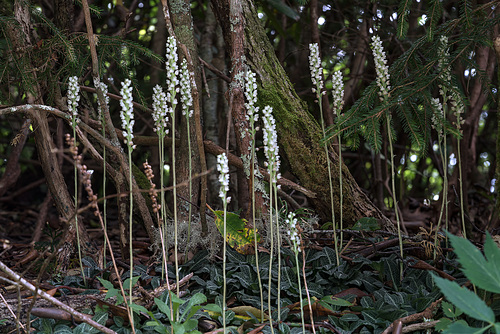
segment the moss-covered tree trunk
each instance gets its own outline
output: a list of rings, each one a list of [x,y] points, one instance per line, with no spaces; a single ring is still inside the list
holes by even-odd
[[[290,165],[291,171],[300,181],[302,186],[316,193],[316,197],[310,199],[320,217],[326,221],[330,220],[331,215],[330,194],[327,164],[324,148],[319,144],[322,138],[321,129],[318,123],[309,113],[305,104],[297,95],[287,75],[278,60],[261,24],[252,0],[242,0],[242,19],[245,23],[245,47],[247,64],[257,73],[259,84],[258,94],[259,98],[259,104],[272,106],[277,125],[278,139],[281,152]],[[359,187],[345,165],[342,163],[343,187],[343,210],[344,226],[350,226],[360,218],[365,217],[374,217],[379,219],[385,229],[394,230],[394,226],[370,200]],[[224,32],[226,43],[230,43],[230,36],[234,22],[229,19],[229,0],[212,0],[213,7]],[[338,176],[339,160],[332,147],[330,150],[332,165],[333,188],[336,216],[340,216],[339,205],[340,186]]]

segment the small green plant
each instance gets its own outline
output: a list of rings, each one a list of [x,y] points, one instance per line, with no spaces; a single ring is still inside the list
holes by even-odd
[[[170,292],[169,293],[167,298],[171,298],[171,301],[165,303],[162,299],[155,298],[155,303],[161,313],[166,315],[171,325],[171,329],[174,334],[192,333],[196,334],[201,332],[197,330],[198,325],[198,321],[195,317],[198,311],[202,309],[217,312],[221,311],[220,307],[214,304],[209,304],[201,307],[201,304],[206,303],[207,299],[205,295],[201,293],[197,293],[187,300],[183,300]],[[158,332],[164,334],[171,333],[168,327],[158,319],[158,316],[147,310],[143,307],[135,305],[136,310],[147,313],[153,320],[146,322],[145,326],[152,326]],[[171,315],[177,313],[181,314],[176,321]],[[169,304],[173,306],[171,311]]]
[[[439,277],[433,273],[434,281],[444,295],[456,308],[446,306],[450,304],[443,304],[444,314],[449,318],[444,318],[439,322],[443,325],[447,325],[443,332],[448,334],[459,333],[483,333],[493,328],[496,333],[500,333],[500,322],[495,322],[495,314],[492,308],[487,305],[485,301],[472,291],[456,283]],[[487,234],[484,249],[485,256],[469,241],[460,237],[447,233],[455,252],[462,267],[462,271],[474,286],[489,292],[500,294],[500,263],[498,260],[500,257],[500,250],[489,234]],[[471,327],[465,320],[453,321],[461,315],[461,312],[470,317],[478,320],[487,325],[479,328]]]

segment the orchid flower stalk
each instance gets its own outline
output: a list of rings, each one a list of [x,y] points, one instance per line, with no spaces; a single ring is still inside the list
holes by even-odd
[[[263,131],[264,141],[264,151],[266,158],[265,164],[267,167],[270,178],[270,220],[269,224],[270,228],[270,241],[271,245],[270,250],[269,276],[268,285],[268,308],[271,326],[270,327],[273,334],[271,303],[272,268],[274,247],[274,233],[277,235],[278,263],[277,313],[278,315],[278,321],[280,321],[281,302],[280,298],[281,272],[281,256],[280,252],[281,242],[279,227],[277,197],[277,180],[281,177],[279,173],[280,163],[279,149],[277,140],[276,123],[274,117],[272,114],[273,108],[267,105],[263,110],[263,119],[264,127]],[[277,231],[274,232],[273,221],[275,221]],[[276,217],[273,218],[273,204]]]
[[[389,68],[387,64],[387,58],[379,36],[372,36],[372,48],[377,76],[376,82],[379,88],[379,96],[382,103],[387,104],[389,100],[391,87],[390,82]],[[401,225],[396,194],[395,181],[396,174],[394,164],[393,133],[391,127],[392,118],[390,112],[386,112],[386,119],[388,138],[390,149],[390,154],[392,182],[392,191],[393,203],[397,224],[401,261],[403,260],[403,247],[401,231]],[[401,262],[400,275],[402,280],[403,270],[403,262]]]
[[[187,60],[183,59],[181,67],[180,80],[180,90],[182,105],[182,113],[186,119],[188,150],[189,160],[188,158],[189,188],[189,198],[188,227],[187,244],[189,244],[191,232],[192,198],[192,153],[191,144],[190,123],[190,119],[193,114],[193,110],[191,108],[193,104],[193,101],[191,93],[191,85],[190,74],[188,68]],[[185,254],[186,261],[188,253],[186,249]]]
[[[223,203],[224,218],[223,219],[223,262],[223,303],[222,307],[223,327],[223,333],[226,333],[226,308],[227,310],[226,301],[227,296],[226,273],[226,260],[227,232],[226,220],[227,206],[231,198],[226,196],[229,189],[229,174],[228,159],[225,153],[223,153],[217,156],[217,169],[219,173],[219,179],[220,185],[219,196]]]
[[[169,119],[168,114],[168,110],[166,94],[160,86],[156,85],[153,89],[153,111],[152,116],[155,123],[154,131],[156,132],[158,136],[160,168],[160,203],[156,209],[159,209],[158,216],[158,223],[163,233],[161,233],[163,253],[166,253],[166,209],[165,195],[164,184],[165,148],[164,144],[165,142],[165,138],[169,131],[167,127],[167,123]],[[168,281],[168,276],[166,264],[162,260],[162,276],[165,275],[165,280]]]
[[[76,128],[78,121],[78,108],[80,97],[79,93],[80,89],[78,82],[78,77],[74,76],[69,78],[69,83],[67,95],[68,103],[68,109],[72,117],[73,141],[74,148],[77,150],[76,135]],[[79,259],[80,267],[84,283],[86,286],[86,279],[83,268],[81,252],[81,248],[79,234],[79,228],[77,211],[78,207],[78,169],[75,163],[74,170],[74,184],[75,194],[74,199],[75,213],[74,217],[75,221],[76,234],[77,240],[77,247]]]
[[[179,91],[179,82],[178,78],[179,72],[178,67],[177,42],[175,37],[171,36],[167,38],[166,55],[166,68],[167,100],[170,105],[168,110],[170,114],[171,122],[172,144],[171,148],[172,152],[172,172],[173,200],[174,222],[174,251],[176,280],[176,292],[178,296],[180,292],[179,281],[178,241],[178,222],[177,215],[176,166],[175,151],[176,153],[175,144],[175,124],[176,120],[175,115],[175,110],[178,102],[176,96]]]
[[[128,148],[129,174],[129,201],[130,199],[129,208],[129,253],[130,261],[129,294],[130,298],[129,302],[131,306],[133,302],[132,296],[133,297],[132,291],[133,285],[133,250],[132,246],[133,224],[133,208],[132,179],[132,151],[136,147],[133,142],[133,131],[134,122],[132,88],[130,79],[125,79],[122,83],[122,88],[120,92],[122,97],[120,101],[121,111],[120,115],[122,122],[123,133],[124,137],[124,141]],[[133,322],[133,316],[131,315],[131,321]],[[134,327],[133,323],[130,325]]]
[[[256,105],[257,101],[257,91],[256,74],[249,70],[246,72],[245,89],[245,96],[247,101],[245,104],[247,112],[246,118],[249,122],[251,139],[250,175],[252,188],[251,190],[252,198],[252,222],[254,226],[253,233],[254,231],[254,243],[257,275],[258,279],[260,296],[261,316],[261,323],[264,319],[264,311],[263,290],[260,272],[258,251],[257,238],[256,218],[255,197],[255,170],[256,158],[255,154],[256,150],[255,143],[255,139],[256,131],[255,124],[258,120],[258,116],[259,109]]]
[[[337,70],[333,75],[332,82],[333,87],[332,91],[333,99],[333,110],[334,114],[338,117],[341,115],[344,103],[344,86],[342,72]],[[339,132],[338,136],[339,154],[338,152],[339,162],[338,164],[339,168],[339,194],[340,200],[339,207],[340,215],[339,219],[340,233],[340,245],[344,244],[343,243],[343,189],[342,166],[342,147],[341,136]]]
[[[310,53],[309,58],[309,64],[313,86],[312,91],[316,94],[316,98],[320,109],[320,114],[322,133],[323,137],[325,137],[325,125],[321,100],[321,96],[326,92],[323,92],[323,69],[321,65],[321,60],[319,52],[319,47],[317,43],[309,44]],[[327,164],[330,192],[331,216],[334,232],[334,240],[337,265],[341,264],[340,263],[339,246],[336,232],[337,226],[335,216],[333,190],[333,184],[331,172],[331,163],[327,144],[324,147]]]

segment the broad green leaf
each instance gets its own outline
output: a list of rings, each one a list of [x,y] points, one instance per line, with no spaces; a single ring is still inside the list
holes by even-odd
[[[109,290],[110,289],[114,289],[114,288],[113,284],[109,281],[106,280],[100,277],[97,277],[98,279],[105,288],[105,289]]]
[[[186,332],[190,332],[197,328],[198,324],[198,320],[196,319],[190,319],[186,321],[185,321],[183,325],[184,328]]]
[[[102,325],[105,325],[107,320],[108,320],[108,312],[99,312],[95,314],[92,319],[96,322]]]
[[[73,331],[69,326],[62,324],[58,325],[54,328],[54,334],[72,334],[73,332]]]
[[[238,307],[233,307],[229,309],[234,312],[236,315],[243,316],[248,316],[248,314],[250,314],[254,316],[258,319],[262,318],[261,317],[261,314],[260,309],[258,309],[252,306],[236,306]],[[267,320],[269,319],[268,315],[264,313],[263,316],[264,319]]]
[[[469,241],[463,238],[447,233],[453,246],[454,250],[458,257],[459,261],[463,268],[464,273],[470,281],[478,287],[482,289],[496,293],[500,293],[500,252],[488,233],[485,244],[485,251],[488,261],[484,257],[478,249]]]
[[[123,288],[128,291],[128,290],[130,287],[130,278],[128,278],[124,281],[123,286]],[[135,285],[141,276],[135,276],[137,277],[132,277],[132,286],[136,286]]]
[[[449,326],[442,332],[445,334],[479,334],[483,333],[488,330],[489,327],[481,328],[477,328],[469,327],[468,325],[458,322],[454,323],[453,323]]]
[[[206,313],[212,312],[220,314],[222,313],[222,310],[220,306],[215,304],[208,304],[203,306],[203,311],[208,312]]]
[[[331,296],[326,296],[322,298],[321,301],[328,303],[328,304],[336,306],[349,307],[353,306],[354,305],[350,302],[346,300],[339,298]]]
[[[439,277],[432,273],[432,275],[436,284],[447,299],[469,316],[479,320],[491,323],[495,322],[495,316],[491,308],[488,307],[484,301],[471,291],[465,288],[461,287],[456,283]]]
[[[441,304],[444,314],[448,317],[455,318],[459,316],[463,313],[460,309],[456,309],[453,305],[447,302],[443,301]]]
[[[167,315],[168,319],[172,322],[171,312],[169,307],[166,303],[161,300],[157,298],[154,299],[155,303],[156,304],[160,311],[166,315]]]
[[[129,305],[130,308],[137,313],[138,313],[142,312],[146,314],[150,313],[145,307],[137,304],[133,304]]]
[[[352,228],[353,230],[364,231],[375,231],[380,229],[380,227],[376,218],[370,217],[364,217],[362,218],[361,218],[354,224]]]
[[[236,214],[230,212],[226,212],[226,231],[227,233],[226,240],[229,245],[239,253],[243,255],[254,254],[254,229],[247,227],[247,221],[241,218]],[[224,211],[213,211],[216,216],[215,222],[218,229],[222,236],[224,233]],[[260,235],[257,234],[257,242],[260,242]]]
[[[452,320],[448,318],[441,318],[438,323],[434,326],[434,329],[437,331],[442,331],[448,327],[452,322]]]
[[[186,332],[184,327],[183,324],[179,323],[172,323],[172,327],[174,331],[175,334],[184,334]]]

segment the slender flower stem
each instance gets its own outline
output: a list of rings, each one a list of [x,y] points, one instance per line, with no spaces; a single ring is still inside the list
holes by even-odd
[[[380,90],[379,93],[380,100],[383,104],[387,104],[389,100],[390,94],[389,92],[391,88],[390,81],[389,69],[387,65],[387,59],[379,36],[372,36],[372,47],[377,77],[377,84]],[[401,231],[401,224],[399,214],[395,185],[396,172],[394,162],[393,137],[391,123],[392,118],[389,109],[386,113],[386,119],[388,138],[390,149],[390,155],[392,187],[392,195],[394,208],[398,231],[399,244],[401,260],[400,267],[400,278],[403,279],[403,245]]]
[[[321,59],[319,53],[319,48],[317,43],[308,44],[310,50],[309,61],[312,81],[314,86],[312,89],[313,93],[316,93],[316,97],[320,110],[320,118],[323,138],[326,135],[324,118],[323,113],[323,109],[321,101],[321,96],[325,93],[322,92],[323,86],[323,69],[321,65]],[[333,190],[333,184],[331,172],[331,163],[329,155],[328,147],[326,144],[324,147],[327,164],[330,192],[331,216],[334,233],[334,241],[337,265],[341,264],[340,263],[339,247],[336,229],[337,227],[335,217]]]
[[[334,114],[338,117],[340,116],[343,108],[344,102],[344,86],[342,72],[340,71],[336,71],[333,76],[332,80],[333,110]],[[340,195],[339,211],[340,211],[339,223],[340,227],[340,245],[342,248],[343,242],[343,190],[342,167],[342,147],[341,136],[339,132],[338,136],[338,145],[339,149],[338,158],[339,161],[338,166],[340,191],[339,195]]]
[[[273,216],[273,207],[276,207],[276,214],[277,215],[277,196],[273,195],[277,193],[277,181],[280,177],[279,170],[280,165],[279,152],[277,137],[275,120],[272,114],[273,108],[267,105],[263,110],[264,134],[264,152],[267,159],[266,164],[270,178],[270,220],[269,224],[270,228],[270,243],[271,241],[270,252],[269,277],[268,282],[268,303],[271,333],[274,333],[272,317],[271,297],[272,277],[272,266],[274,251],[274,239]],[[281,274],[278,270],[278,303],[277,307],[278,315],[278,320],[280,320],[280,286]],[[276,226],[278,227],[277,234],[279,234],[279,228],[277,216],[276,215]],[[279,253],[281,245],[279,243],[277,248]],[[273,205],[273,199],[276,203]],[[280,253],[278,258],[280,261]],[[278,235],[278,242],[280,239]]]
[[[134,123],[133,104],[131,80],[126,78],[122,84],[121,94],[122,96],[122,100],[120,100],[121,110],[122,127],[124,128],[123,134],[125,138],[124,142],[128,145],[129,176],[129,247],[130,269],[129,302],[131,306],[133,302],[133,250],[132,246],[133,226],[133,204],[132,181],[133,183],[132,174],[132,150],[136,148],[133,142],[133,127]],[[131,315],[132,326],[134,329],[133,319],[133,315]]]
[[[106,146],[103,146],[103,179],[102,188],[104,200],[103,201],[103,226],[104,230],[103,255],[103,264],[106,265],[106,257],[107,239],[106,235],[107,227],[107,209],[106,186],[107,175],[106,156]],[[105,98],[106,106],[100,106],[100,99],[97,99],[99,106],[99,117],[101,121],[102,127],[102,135],[105,139],[106,135],[106,129],[105,110],[109,109],[107,105],[109,102],[109,97],[107,96],[108,90],[107,85],[101,82],[100,87]]]
[[[165,148],[164,143],[165,136],[168,132],[167,126],[168,118],[168,109],[166,95],[160,86],[156,85],[153,90],[153,112],[152,116],[155,123],[154,131],[158,133],[160,169],[160,203],[159,208],[158,221],[161,231],[163,253],[167,253],[166,214],[166,209],[164,185]],[[162,276],[165,276],[165,279],[168,283],[168,273],[166,263],[166,261],[162,261]]]
[[[172,154],[171,170],[173,193],[174,228],[174,256],[176,280],[176,292],[178,296],[180,292],[179,281],[178,241],[178,229],[177,206],[176,176],[175,141],[175,124],[176,120],[175,115],[175,111],[177,104],[176,94],[180,91],[178,86],[179,82],[178,77],[179,72],[178,67],[177,43],[175,37],[171,36],[167,39],[166,56],[167,60],[166,64],[167,76],[167,85],[168,89],[167,94],[167,100],[170,104],[169,111],[171,115],[172,139],[172,144],[171,148]],[[175,317],[179,317],[177,313]]]
[[[188,230],[186,246],[185,253],[185,261],[187,261],[188,252],[187,245],[189,245],[191,233],[191,226],[192,204],[191,206],[192,198],[192,154],[190,132],[190,118],[194,111],[190,109],[193,103],[191,92],[191,82],[186,59],[184,59],[181,66],[181,75],[180,86],[182,105],[182,112],[186,119],[188,150],[188,155],[189,191]]]
[[[289,212],[286,222],[290,228],[287,230],[287,234],[289,235],[295,257],[296,268],[297,272],[298,290],[299,296],[301,317],[302,327],[303,333],[305,333],[305,327],[304,310],[303,312],[304,305],[302,297],[302,289],[301,284],[300,269],[298,255],[301,250],[301,240],[299,232],[300,228],[293,212]]]
[[[227,197],[227,193],[229,189],[229,174],[228,159],[225,153],[221,153],[217,158],[217,169],[219,172],[219,181],[221,185],[219,193],[219,197],[222,199],[224,212],[223,225],[223,244],[224,242],[223,249],[223,304],[222,308],[223,324],[223,333],[226,333],[226,301],[227,295],[226,272],[226,257],[227,235],[226,217],[227,209],[227,204],[230,200],[230,197]]]
[[[72,116],[73,142],[74,148],[77,152],[76,133],[76,127],[78,120],[78,103],[80,99],[79,91],[78,78],[75,76],[69,78],[68,97],[68,109]],[[80,267],[84,284],[86,287],[86,279],[83,268],[82,259],[80,240],[79,232],[79,228],[78,215],[76,214],[78,207],[78,171],[75,163],[74,170],[74,184],[75,194],[74,198],[75,216],[74,214],[76,233],[77,243],[77,247]]]
[[[259,108],[255,106],[257,99],[257,93],[256,74],[250,71],[247,71],[245,85],[245,95],[247,99],[246,107],[247,111],[246,119],[249,121],[251,129],[250,131],[251,139],[250,180],[252,187],[252,218],[254,239],[255,257],[260,296],[260,321],[264,322],[264,311],[263,290],[260,272],[257,237],[256,219],[255,196],[255,168],[256,158],[255,154],[256,150],[255,143],[255,136],[256,134],[255,123],[258,119],[258,112]]]

